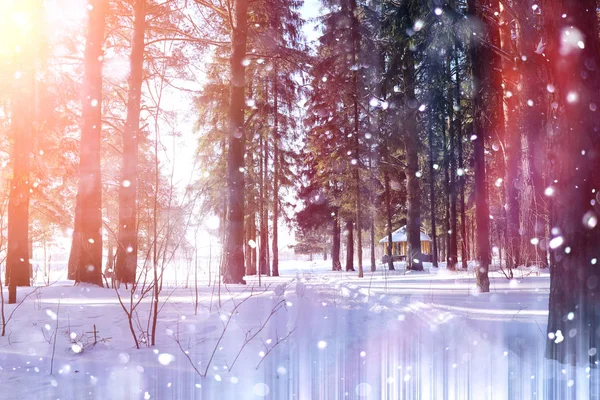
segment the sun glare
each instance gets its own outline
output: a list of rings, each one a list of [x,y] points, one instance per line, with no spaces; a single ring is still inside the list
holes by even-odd
[[[13,56],[21,51],[23,43],[32,29],[32,20],[31,15],[33,11],[32,1],[0,1],[0,56],[4,58]]]

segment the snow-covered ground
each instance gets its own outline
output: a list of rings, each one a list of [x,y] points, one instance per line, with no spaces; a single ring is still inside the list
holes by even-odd
[[[476,294],[472,272],[455,272],[427,267],[425,272],[388,271],[381,267],[374,274],[366,268],[365,277],[359,280],[354,272],[331,272],[326,262],[285,261],[279,278],[262,278],[260,288],[256,277],[249,278],[247,286],[209,286],[205,275],[199,285],[199,307],[195,314],[195,287],[163,287],[156,347],[135,348],[126,317],[114,290],[62,282],[39,288],[20,305],[8,323],[6,336],[0,338],[0,399],[13,399],[437,399],[585,399],[598,397],[598,378],[593,371],[562,366],[544,360],[549,280],[547,270],[519,269],[510,282],[499,271],[491,274],[491,294]],[[146,328],[148,319],[149,299],[141,301],[134,323]],[[19,288],[19,300],[34,289]],[[5,305],[5,314],[9,317],[16,306]],[[130,302],[124,287],[120,290],[126,305]],[[97,345],[93,345],[95,329]]]

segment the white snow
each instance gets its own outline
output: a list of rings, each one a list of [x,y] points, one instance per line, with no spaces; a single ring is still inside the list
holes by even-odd
[[[398,262],[394,272],[379,266],[375,273],[365,261],[365,278],[358,278],[356,272],[332,272],[328,262],[288,261],[281,263],[281,277],[262,277],[260,288],[256,277],[248,277],[248,285],[211,286],[204,274],[198,288],[199,310],[194,314],[195,287],[163,287],[156,347],[136,349],[123,311],[114,290],[62,281],[38,289],[24,301],[7,325],[7,335],[0,338],[0,391],[2,399],[143,399],[255,399],[260,398],[283,399],[440,399],[445,398],[544,399],[564,392],[564,398],[589,398],[598,393],[597,373],[545,361],[546,327],[549,286],[548,270],[519,268],[511,282],[499,271],[491,272],[491,293],[477,293],[472,270],[453,272],[425,263],[425,272],[406,272]],[[143,298],[133,321],[137,331],[147,329],[150,298]],[[19,301],[34,288],[19,288]],[[128,305],[128,292],[122,287],[120,293]],[[16,306],[5,305],[7,317]],[[51,362],[54,335],[56,334],[55,355]],[[92,343],[95,328],[98,342]],[[564,334],[557,332],[554,341]]]

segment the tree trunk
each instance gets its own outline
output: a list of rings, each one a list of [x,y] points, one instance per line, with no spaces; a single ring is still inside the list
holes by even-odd
[[[423,270],[421,253],[420,232],[420,191],[418,179],[416,175],[418,168],[418,145],[419,139],[416,112],[416,108],[410,108],[406,103],[405,110],[406,115],[405,124],[405,149],[407,165],[406,170],[407,192],[408,203],[407,206],[407,224],[406,228],[407,238],[407,269],[418,270]],[[407,101],[415,99],[415,68],[413,55],[411,49],[406,49],[404,67],[404,74],[405,94]]]
[[[136,0],[134,14],[134,25],[130,63],[129,87],[127,105],[127,117],[123,135],[123,145],[120,188],[119,186],[119,227],[118,234],[119,240],[116,257],[115,274],[118,281],[126,283],[133,283],[136,279],[138,242],[137,237],[137,180],[138,144],[141,98],[141,91],[143,76],[146,0]]]
[[[337,212],[333,219],[332,228],[332,258],[331,256],[332,264],[332,271],[341,271],[342,269],[340,259],[341,237],[340,226],[338,217]]]
[[[375,272],[376,270],[375,248],[375,225],[373,219],[371,219],[370,232],[370,256],[371,268],[371,272]]]
[[[515,63],[503,61],[503,72],[504,70],[506,90],[511,92],[512,96],[506,96],[505,103],[506,126],[505,145],[506,175],[504,181],[504,185],[506,193],[506,254],[507,268],[517,267],[521,263],[520,240],[519,228],[520,224],[519,199],[519,168],[521,161],[521,124],[522,112],[528,112],[528,107],[522,99],[531,99],[518,88],[522,82],[520,73]],[[504,21],[501,32],[502,48],[510,54],[523,54],[521,48],[521,30],[519,24],[516,28],[515,37],[513,41],[510,21]],[[527,6],[522,6],[518,8],[524,15],[532,16],[531,8]],[[532,49],[538,44],[532,43]],[[528,58],[535,54],[527,54]],[[529,38],[534,36],[525,36]]]
[[[553,239],[549,243],[554,258],[550,271],[550,291],[548,325],[548,334],[551,340],[547,340],[546,356],[561,363],[597,367],[599,354],[590,350],[600,348],[599,331],[600,287],[597,261],[600,257],[600,229],[597,225],[598,213],[597,191],[600,186],[600,178],[598,174],[598,155],[600,151],[600,142],[598,138],[598,117],[591,111],[600,101],[600,78],[598,68],[600,64],[600,50],[595,0],[563,0],[563,7],[560,12],[554,10],[552,15],[559,30],[547,34],[561,32],[580,33],[585,46],[567,46],[557,39],[554,43],[558,48],[549,49],[549,57],[555,70],[565,120],[569,128],[558,132],[552,138],[550,175],[555,180],[552,184],[551,222]],[[560,18],[562,11],[568,18]]]
[[[115,287],[115,278],[114,280],[115,272],[115,254],[113,244],[113,242],[109,237],[107,245],[107,259],[104,271],[105,279],[111,278],[111,287]]]
[[[450,217],[451,219],[450,206],[451,201],[450,174],[450,170],[448,150],[448,138],[447,133],[449,133],[450,127],[445,120],[442,120],[443,153],[444,175],[444,190],[445,194],[444,199],[444,209],[445,213],[444,224],[444,239],[445,237],[444,246],[445,252],[446,268],[450,270],[455,270],[454,266],[451,260],[451,224]]]
[[[439,268],[437,254],[438,251],[437,246],[437,234],[435,208],[436,210],[435,187],[435,180],[434,157],[434,137],[433,126],[430,126],[428,134],[429,138],[429,161],[430,179],[429,183],[430,195],[430,213],[432,233],[432,267]]]
[[[245,145],[244,128],[245,88],[245,67],[243,62],[246,55],[247,29],[248,0],[234,0],[232,13],[233,15],[231,36],[232,40],[232,51],[230,59],[231,78],[229,119],[228,173],[227,186],[228,184],[229,201],[227,227],[227,234],[225,248],[225,261],[223,275],[223,282],[230,284],[245,284],[244,275],[245,271],[244,264],[244,202],[245,198],[244,175],[244,149]]]
[[[487,108],[494,110],[493,105],[494,98],[492,77],[493,59],[491,52],[483,42],[484,33],[478,31],[478,36],[473,35],[470,51],[473,78],[475,82],[475,93],[473,101],[474,107],[473,113],[474,149],[475,193],[477,232],[477,257],[476,278],[478,289],[482,292],[489,292],[489,280],[488,273],[490,261],[489,228],[489,209],[487,195],[485,158],[485,142],[486,136],[494,127],[486,113]],[[468,11],[470,15],[479,19],[489,30],[491,24],[482,21],[488,21],[483,14],[484,3],[487,8],[489,2],[481,0],[468,0]],[[491,10],[498,10],[498,0],[492,0]]]
[[[353,226],[353,221],[348,220],[345,227],[347,243],[346,254],[346,271],[355,271],[354,266],[354,249]]]
[[[389,173],[387,167],[384,170],[384,188],[385,192],[386,212],[386,220],[387,236],[388,240],[387,244],[388,264],[388,270],[396,270],[393,263],[392,244],[393,246],[392,231],[392,218],[391,203],[390,182]],[[386,147],[386,156],[388,155]],[[386,159],[390,159],[387,156]]]
[[[369,144],[368,151],[368,160],[369,178],[370,182],[369,187],[369,208],[370,230],[370,236],[369,240],[370,248],[370,253],[371,273],[376,271],[375,244],[375,212],[374,207],[375,203],[374,198],[374,194],[375,188],[373,187],[373,183],[375,179],[373,171],[374,169],[372,162],[373,154],[371,146]]]
[[[8,200],[8,220],[5,283],[9,288],[8,304],[16,304],[16,286],[30,286],[31,275],[30,270],[29,231],[30,173],[30,157],[33,145],[33,128],[35,96],[35,71],[33,59],[29,59],[35,56],[34,51],[26,46],[25,53],[18,56],[19,68],[22,74],[20,78],[15,80],[15,89],[11,97],[11,118],[10,135],[12,140],[11,153],[12,175]],[[27,57],[29,60],[20,60]]]
[[[262,133],[259,137],[260,154],[259,159],[259,198],[260,206],[259,204],[260,231],[259,264],[258,268],[259,274],[266,274],[268,269],[267,257],[268,239],[268,229],[267,214],[268,214],[266,202],[266,181],[265,177],[266,171],[265,164],[266,166],[266,145]]]
[[[84,59],[84,68],[82,110],[82,128],[80,144],[80,161],[78,191],[76,200],[74,229],[69,263],[73,263],[75,274],[75,281],[90,283],[102,286],[102,198],[101,175],[101,139],[102,73],[105,17],[107,6],[107,2],[103,0],[89,0],[89,18]]]
[[[551,112],[545,88],[546,77],[550,75],[544,56],[535,53],[536,45],[527,41],[524,45],[527,58],[523,66],[523,83],[525,96],[533,101],[533,106],[524,108],[522,129],[526,145],[524,165],[522,170],[524,191],[527,195],[521,197],[522,222],[526,238],[546,238],[547,222],[548,211],[544,194],[545,187],[542,172],[547,166],[547,146],[540,143],[546,144],[545,132],[550,130]],[[528,266],[534,263],[543,266],[547,266],[546,252],[539,246],[527,246],[527,241],[525,245],[530,251],[521,250],[522,255],[521,262],[526,261]],[[533,21],[522,21],[522,31],[524,37],[533,37],[538,33],[533,25],[544,27],[544,21],[551,16],[533,16]],[[524,7],[532,6],[525,3]],[[519,152],[519,157],[523,156]]]
[[[467,222],[465,206],[465,178],[463,156],[462,114],[461,107],[461,84],[458,53],[458,46],[455,46],[456,81],[455,88],[456,103],[459,109],[455,116],[455,121],[456,127],[455,131],[457,144],[458,156],[458,169],[456,173],[458,177],[459,189],[459,198],[461,221],[461,256],[462,268],[466,270],[468,267],[468,253]]]
[[[251,212],[248,217],[247,225],[247,229],[246,252],[246,275],[256,275],[257,271],[256,266],[256,230],[256,220],[255,205],[253,201],[249,200],[248,208],[252,211]]]
[[[278,100],[278,82],[279,78],[278,73],[277,62],[274,62],[274,76],[273,87],[274,109],[273,145],[274,152],[273,155],[273,223],[272,250],[272,276],[279,276],[278,265],[279,260],[278,243],[278,228],[279,206],[279,185],[280,155],[279,149],[280,145]]]
[[[352,74],[353,84],[353,112],[354,130],[353,134],[354,150],[354,169],[355,199],[356,227],[357,245],[358,267],[358,277],[363,277],[362,246],[362,208],[360,192],[361,183],[360,180],[360,148],[359,131],[358,84],[358,80],[359,68],[355,68]],[[357,55],[359,48],[360,41],[359,32],[359,22],[356,15],[356,0],[350,0],[350,12],[352,20],[351,35],[352,33],[352,66],[357,66]]]
[[[453,116],[455,117],[453,109],[453,90],[449,87],[447,95],[448,130],[449,136],[449,146],[447,166],[449,166],[449,179],[448,184],[449,192],[449,209],[448,254],[448,269],[452,270],[456,270],[458,260],[457,247],[457,213],[456,190],[456,160],[455,151],[456,129],[456,123],[453,122]],[[448,82],[452,82],[451,70],[450,66],[452,59],[451,53],[447,58],[446,74]],[[452,46],[449,50],[452,51]]]

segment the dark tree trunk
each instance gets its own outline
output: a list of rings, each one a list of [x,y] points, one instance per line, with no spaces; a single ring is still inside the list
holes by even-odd
[[[346,271],[355,271],[354,266],[354,250],[353,225],[353,221],[350,220],[345,223],[345,230],[347,243],[346,254]]]
[[[449,167],[449,179],[448,183],[449,195],[449,209],[448,254],[448,268],[451,270],[456,270],[458,260],[457,247],[457,237],[458,233],[457,228],[456,174],[456,169],[455,142],[457,136],[456,131],[456,123],[454,123],[452,118],[456,116],[453,110],[453,91],[450,87],[447,94],[447,110],[449,121],[448,120],[449,143],[448,160],[447,164]],[[447,79],[450,83],[452,79],[451,72],[451,65],[452,57],[450,54],[447,59]]]
[[[526,146],[524,166],[522,175],[526,196],[522,196],[521,210],[526,209],[521,218],[526,238],[546,238],[547,222],[548,211],[544,194],[545,187],[542,172],[546,166],[547,152],[545,133],[550,119],[546,114],[552,114],[549,109],[545,83],[550,71],[544,56],[535,53],[536,46],[528,41],[523,43],[527,57],[523,67],[523,85],[526,98],[533,100],[533,106],[525,107],[523,113],[523,130]],[[541,246],[526,246],[530,248],[529,252],[522,250],[521,262],[526,261],[528,266],[535,262],[547,267],[547,254]],[[551,16],[541,15],[532,17],[531,21],[523,21],[522,26],[523,36],[527,38],[539,34],[533,25],[544,27],[544,20]],[[529,5],[525,4],[524,7],[530,7],[534,3],[529,0]],[[519,157],[523,156],[519,152]]]
[[[435,187],[434,150],[434,137],[433,126],[431,126],[428,133],[429,145],[429,161],[430,179],[429,183],[430,195],[430,213],[432,233],[432,263],[433,267],[438,268],[437,241],[436,212],[435,214],[436,205],[435,192]]]
[[[459,198],[461,221],[461,260],[462,268],[466,270],[468,267],[467,261],[468,257],[467,234],[467,223],[465,205],[465,180],[463,156],[462,114],[461,107],[461,83],[458,52],[458,46],[455,46],[456,81],[455,88],[456,103],[459,109],[455,116],[455,121],[456,127],[455,131],[457,144],[458,158],[458,169],[456,173],[458,177],[459,191]]]
[[[265,177],[266,171],[266,144],[262,134],[259,137],[259,142],[260,152],[259,161],[260,165],[259,170],[259,211],[260,225],[259,229],[260,233],[259,250],[259,264],[258,268],[259,274],[266,274],[268,269],[267,255],[268,241],[268,213],[266,201],[266,181]]]
[[[506,236],[506,265],[508,269],[516,267],[521,263],[520,240],[519,228],[520,224],[519,199],[519,168],[521,161],[521,122],[522,112],[528,112],[528,107],[522,99],[530,99],[527,95],[522,96],[519,89],[521,82],[521,75],[516,63],[504,61],[503,69],[505,77],[504,81],[507,90],[513,94],[505,99],[506,130],[504,154],[505,152],[506,175],[504,181],[504,185],[506,193],[506,222],[505,226]],[[522,54],[521,47],[521,37],[520,24],[515,26],[515,39],[512,38],[511,25],[510,21],[503,21],[501,34],[502,42],[502,49],[512,54]],[[528,6],[518,8],[524,13],[519,15],[533,16]],[[533,56],[535,54],[528,54],[527,57]],[[537,44],[532,44],[532,48]]]
[[[444,243],[446,265],[447,269],[454,270],[454,266],[450,260],[451,256],[451,237],[450,230],[451,232],[450,209],[451,196],[450,181],[450,170],[448,150],[448,144],[449,124],[447,124],[445,120],[442,120],[443,153],[444,175],[444,212],[445,210],[444,227],[445,230],[444,235],[445,240]]]
[[[600,148],[598,118],[589,108],[600,103],[600,79],[598,67],[600,63],[600,51],[595,0],[563,0],[563,9],[552,14],[558,29],[546,33],[557,38],[553,43],[557,48],[550,49],[549,54],[557,80],[561,104],[564,108],[565,128],[553,137],[550,157],[552,161],[550,174],[555,180],[551,186],[553,191],[551,209],[552,237],[550,248],[554,258],[550,271],[550,297],[549,302],[548,333],[551,340],[547,340],[546,356],[558,362],[596,367],[599,357],[598,353],[590,350],[600,348],[599,318],[600,302],[600,276],[597,263],[600,258],[600,229],[597,225],[598,215],[597,191],[600,186],[598,171]],[[580,30],[584,44],[584,49],[574,45],[569,48],[559,41],[557,32],[563,29]],[[559,17],[561,12],[565,12],[566,18]]]
[[[371,271],[374,272],[376,271],[375,247],[375,225],[373,220],[371,220],[370,231],[370,253]]]
[[[256,226],[256,218],[255,205],[253,201],[249,201],[248,208],[252,211],[248,217],[247,225],[246,256],[246,275],[256,275],[257,271],[256,264],[256,235],[257,231]]]
[[[340,258],[341,238],[340,226],[337,214],[337,212],[333,219],[332,228],[332,258],[331,256],[332,264],[332,271],[341,271],[342,269]]]
[[[143,78],[144,45],[145,31],[145,14],[146,0],[136,0],[135,5],[134,26],[130,64],[129,89],[127,107],[127,118],[123,134],[123,144],[121,178],[121,184],[119,190],[119,240],[116,257],[115,274],[118,281],[126,283],[134,283],[136,278],[138,241],[137,240],[137,180],[138,144],[141,98],[141,89]]]
[[[33,128],[35,92],[35,71],[33,63],[28,65],[20,61],[21,77],[15,81],[15,91],[11,97],[11,119],[10,134],[12,142],[11,156],[12,172],[8,202],[8,223],[5,285],[9,287],[8,305],[16,303],[16,286],[30,286],[30,264],[31,254],[29,250],[29,232],[30,172],[30,157],[33,145]],[[25,49],[25,55],[33,57],[33,49]]]
[[[388,267],[389,270],[394,270],[395,268],[393,263],[392,244],[393,246],[392,237],[392,218],[391,203],[390,182],[389,173],[387,167],[384,170],[384,188],[385,192],[386,212],[386,225],[388,242],[387,243]],[[388,148],[386,149],[386,157],[387,155]],[[389,157],[386,158],[389,159]]]
[[[277,64],[275,61],[274,66],[273,97],[274,99],[274,116],[273,139],[273,147],[274,151],[273,156],[273,223],[272,250],[272,276],[279,276],[278,265],[279,260],[278,237],[279,198],[279,170],[281,165],[279,148],[280,146],[279,121],[278,98],[278,82],[279,78]]]
[[[360,151],[359,128],[359,110],[358,87],[358,81],[359,69],[355,68],[352,74],[353,84],[352,94],[353,96],[353,112],[354,130],[353,134],[354,150],[354,162],[355,162],[353,174],[354,175],[355,193],[356,232],[357,240],[358,272],[358,277],[363,277],[362,246],[362,208],[360,192],[361,183],[360,176]],[[350,0],[350,12],[352,19],[351,33],[352,35],[352,66],[357,65],[357,55],[360,43],[359,22],[356,15],[356,0]]]
[[[375,244],[375,228],[374,191],[373,183],[375,179],[373,171],[374,171],[372,161],[373,155],[372,148],[369,144],[368,151],[368,164],[370,185],[369,186],[369,208],[370,230],[369,245],[370,243],[370,255],[371,271],[374,272],[376,271]]]
[[[493,122],[494,118],[490,118],[486,113],[490,108],[494,114],[497,97],[494,92],[492,68],[494,59],[489,48],[483,43],[483,39],[486,35],[479,31],[477,36],[473,35],[470,51],[473,78],[475,82],[475,89],[473,117],[474,145],[475,193],[476,218],[477,226],[477,255],[476,278],[478,289],[482,292],[489,292],[489,280],[488,273],[490,261],[489,228],[489,210],[486,181],[485,148],[486,135],[494,129]],[[492,10],[498,10],[498,1],[468,0],[468,13],[483,22],[489,32],[491,24],[486,22],[490,16],[483,15],[488,7]]]
[[[102,286],[102,214],[101,161],[101,139],[102,73],[105,15],[108,2],[101,0],[90,0],[88,29],[84,59],[84,68],[82,110],[82,130],[80,144],[80,161],[78,191],[76,200],[74,228],[69,263],[73,265],[75,273],[75,281],[90,283]]]
[[[233,4],[232,38],[232,51],[230,59],[231,76],[229,122],[229,135],[227,180],[229,199],[227,226],[227,234],[225,248],[225,259],[223,275],[223,282],[231,284],[245,284],[244,275],[245,271],[244,264],[244,204],[245,198],[244,175],[244,149],[245,145],[244,124],[245,92],[245,67],[243,61],[246,55],[248,0],[234,0]]]
[[[418,270],[423,270],[421,253],[420,230],[420,191],[418,179],[416,175],[418,170],[418,145],[419,141],[418,128],[416,113],[416,108],[410,108],[408,102],[415,99],[415,68],[413,55],[411,49],[406,49],[404,67],[404,74],[405,94],[407,101],[405,108],[406,117],[404,123],[405,135],[406,170],[407,192],[407,223],[406,227],[407,239],[407,269]]]

